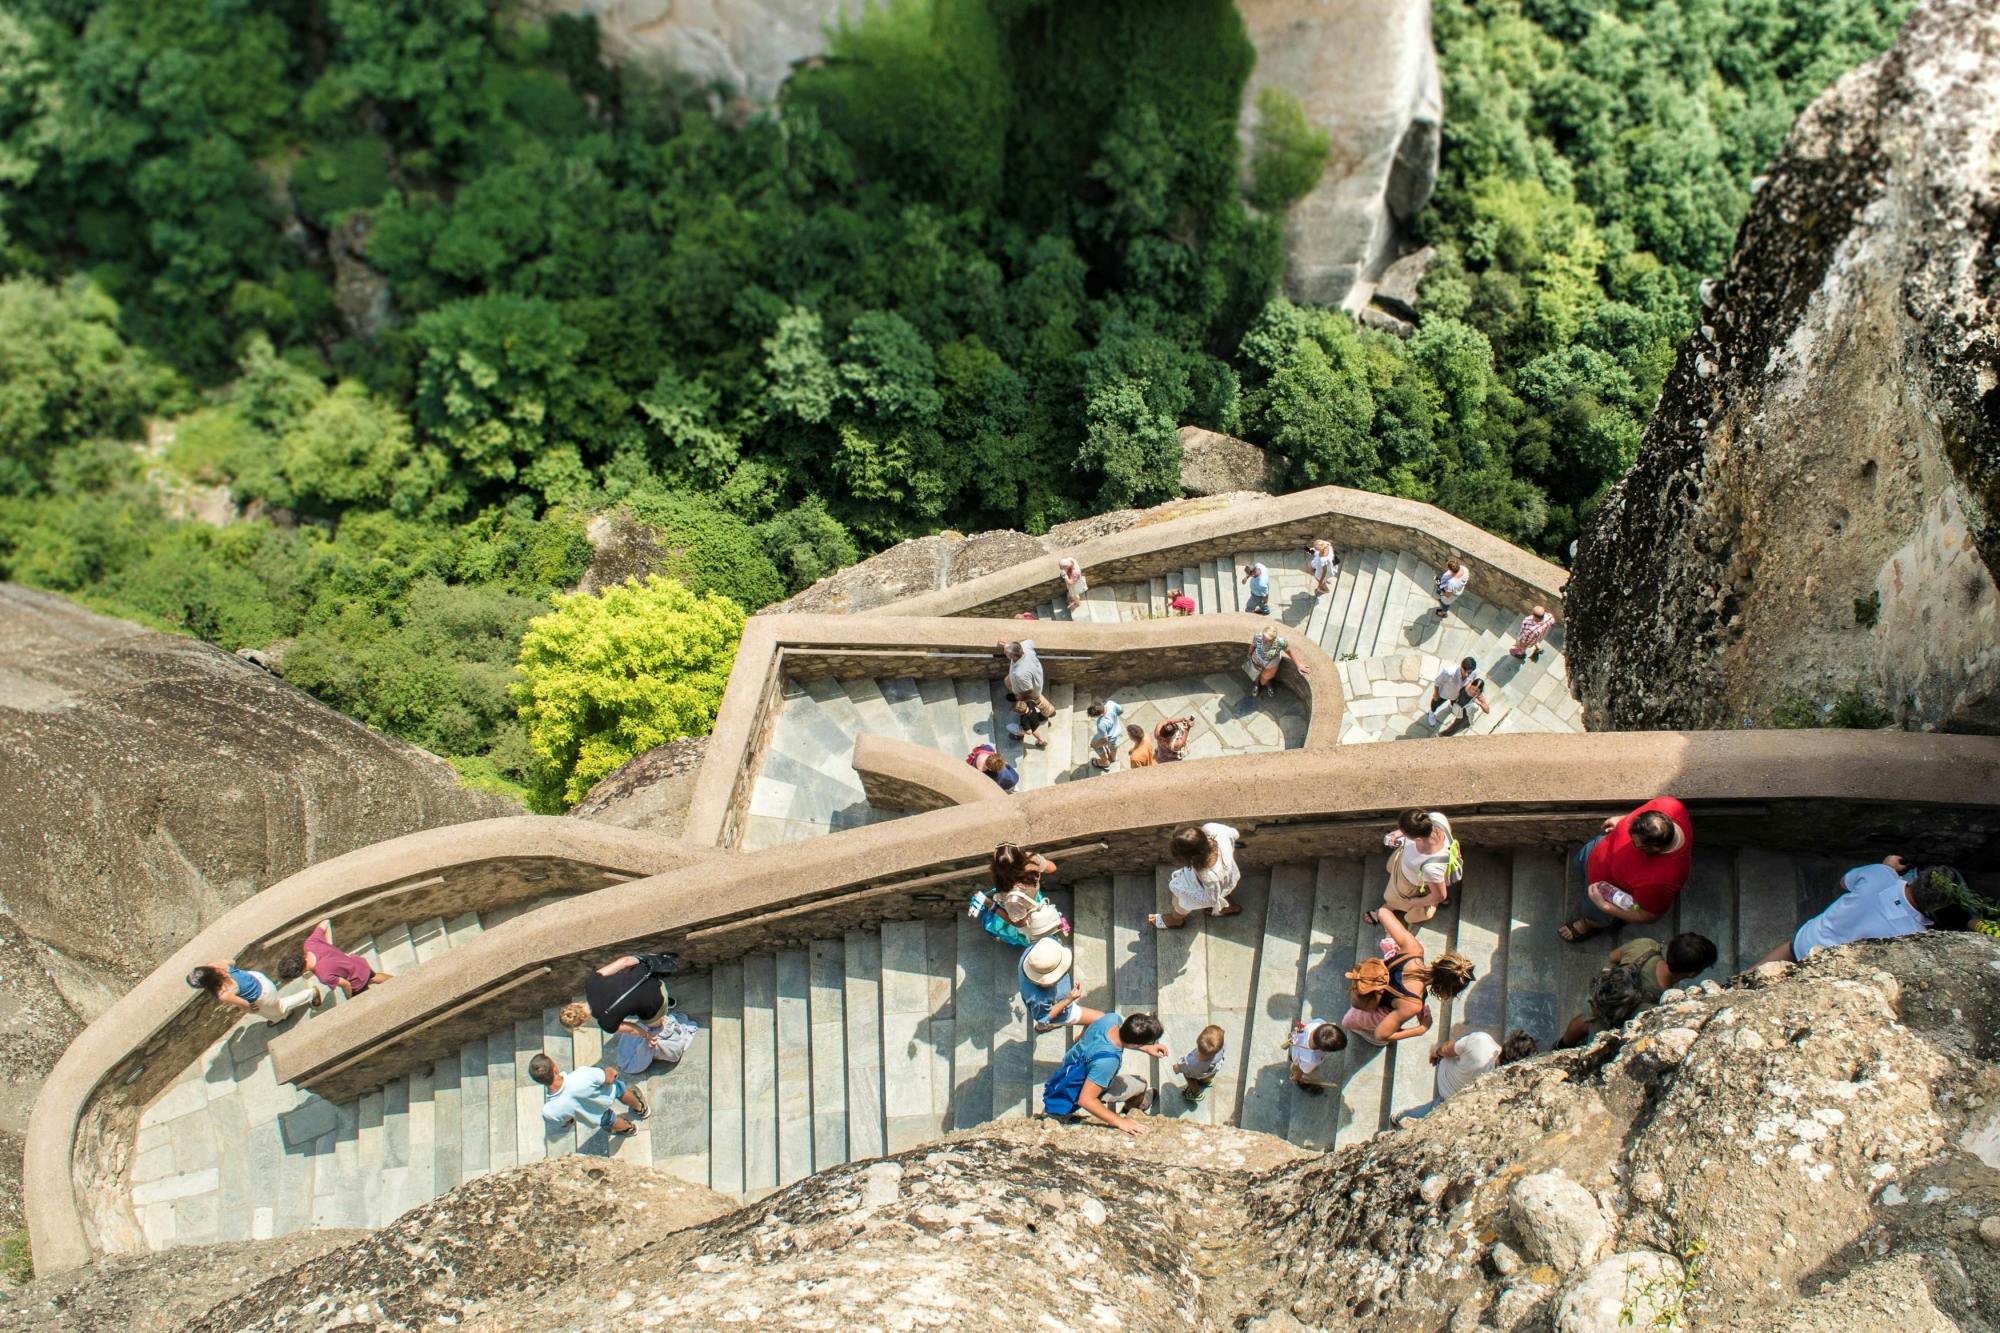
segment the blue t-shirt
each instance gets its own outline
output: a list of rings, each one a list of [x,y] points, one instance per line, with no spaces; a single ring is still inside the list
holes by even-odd
[[[1119,1074],[1124,1050],[1111,1039],[1123,1022],[1122,1015],[1108,1013],[1084,1029],[1083,1034],[1067,1055],[1067,1060],[1082,1060],[1086,1066],[1086,1080],[1103,1090],[1109,1087]]]
[[[1052,1021],[1056,1004],[1067,996],[1073,988],[1072,977],[1068,973],[1049,986],[1040,986],[1031,981],[1025,973],[1017,969],[1019,980],[1019,993],[1026,1007],[1031,1023],[1046,1023]],[[1070,1006],[1064,1005],[1066,1011]]]
[[[1259,563],[1252,566],[1252,570],[1248,586],[1251,593],[1255,596],[1264,597],[1268,596],[1270,589],[1270,581],[1267,569],[1263,564]]]
[[[1123,709],[1115,700],[1107,700],[1104,704],[1104,713],[1094,720],[1094,739],[1101,741],[1116,741],[1123,735],[1120,723]]]
[[[226,970],[237,989],[238,997],[247,1003],[255,1003],[262,995],[262,986],[256,975],[246,970],[231,967]]]

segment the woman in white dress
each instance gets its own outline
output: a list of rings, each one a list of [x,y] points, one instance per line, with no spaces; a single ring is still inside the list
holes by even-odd
[[[1307,549],[1309,559],[1308,572],[1313,582],[1313,596],[1321,596],[1329,592],[1340,567],[1340,560],[1331,542],[1324,539],[1314,541]]]
[[[1193,912],[1205,910],[1215,917],[1231,916],[1243,910],[1227,901],[1242,878],[1235,860],[1235,848],[1242,838],[1238,830],[1222,823],[1212,822],[1180,829],[1171,837],[1170,850],[1177,866],[1169,878],[1168,886],[1174,910],[1149,915],[1149,921],[1159,929],[1181,928]]]

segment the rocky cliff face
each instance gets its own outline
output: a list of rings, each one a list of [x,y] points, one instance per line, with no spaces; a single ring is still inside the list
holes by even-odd
[[[1630,1026],[1583,1049],[1513,1064],[1458,1094],[1420,1124],[1323,1157],[1237,1130],[1158,1120],[1144,1139],[1020,1118],[809,1178],[742,1210],[638,1167],[573,1157],[475,1181],[371,1237],[180,1315],[180,1326],[212,1330],[321,1327],[612,1330],[651,1327],[1024,1329],[1044,1323],[1113,1328],[1342,1329],[1381,1317],[1393,1328],[1592,1332],[1641,1327],[1877,1333],[1880,1328],[1989,1328],[2000,1318],[2000,944],[1960,934],[1857,945],[1669,997]],[[36,1284],[11,1302],[29,1328],[48,1311],[112,1309],[101,1283],[139,1281],[127,1260]],[[164,1284],[192,1261],[179,1252],[140,1261]]]
[[[1365,4],[1303,3],[1299,0],[1237,0],[1258,58],[1245,90],[1240,134],[1248,161],[1258,91],[1270,85],[1298,96],[1310,123],[1330,134],[1333,152],[1317,187],[1287,213],[1285,291],[1292,300],[1361,309],[1396,252],[1399,229],[1428,203],[1436,181],[1443,107],[1439,70],[1431,39],[1428,0],[1378,0]]]
[[[1579,544],[1566,607],[1570,669],[1592,728],[1733,725],[1746,715],[1760,722],[1791,691],[1819,701],[1857,685],[1909,726],[1995,731],[2000,724],[2000,195],[2000,11],[1984,0],[1933,0],[1916,10],[1892,51],[1850,74],[1805,112],[1756,196],[1726,275],[1703,288],[1700,330],[1682,350],[1645,436],[1637,466],[1611,494]]]
[[[20,1131],[42,1076],[77,1030],[204,924],[266,885],[320,860],[418,829],[516,811],[502,801],[463,789],[442,760],[343,717],[256,667],[209,645],[96,615],[58,597],[0,584],[0,841],[0,1138]],[[0,1186],[0,1222],[11,1212],[15,1191]],[[10,1173],[16,1151],[0,1151]]]

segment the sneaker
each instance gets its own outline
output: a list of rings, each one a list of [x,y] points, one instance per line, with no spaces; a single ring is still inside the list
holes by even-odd
[[[1182,1096],[1184,1101],[1191,1105],[1199,1103],[1205,1095],[1207,1090],[1206,1085],[1184,1085],[1182,1089]]]

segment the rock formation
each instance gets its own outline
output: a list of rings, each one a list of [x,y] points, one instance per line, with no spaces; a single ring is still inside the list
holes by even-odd
[[[341,716],[268,672],[210,645],[99,616],[52,595],[0,584],[0,821],[0,1047],[0,1137],[20,1132],[42,1076],[77,1030],[205,923],[270,883],[316,862],[402,833],[515,811],[502,800],[463,789],[444,761]],[[0,1222],[11,1214],[16,1190],[0,1189]],[[6,1144],[7,1174],[18,1154]]]
[[[1181,451],[1181,488],[1190,497],[1247,492],[1257,493],[1281,491],[1281,468],[1275,468],[1265,450],[1245,440],[1195,426],[1181,426],[1178,435]]]
[[[1380,0],[1366,4],[1303,3],[1299,0],[1237,0],[1258,58],[1246,86],[1239,132],[1247,163],[1255,125],[1257,92],[1268,86],[1281,87],[1299,98],[1308,121],[1331,136],[1332,152],[1320,181],[1285,217],[1286,293],[1294,301],[1341,305],[1356,311],[1367,305],[1374,282],[1395,257],[1399,227],[1427,205],[1437,177],[1442,107],[1440,76],[1431,37],[1428,0]]]
[[[2000,953],[1983,935],[1945,935],[1855,945],[1684,992],[1588,1047],[1510,1065],[1453,1097],[1419,1125],[1321,1157],[1260,1134],[1161,1120],[1144,1139],[1020,1118],[810,1177],[742,1210],[643,1169],[579,1156],[478,1179],[361,1242],[303,1264],[182,1323],[195,1329],[470,1326],[517,1329],[925,1327],[1010,1331],[1035,1325],[1024,1300],[1066,1324],[1132,1328],[1348,1328],[1376,1318],[1414,1329],[1554,1329],[1570,1333],[1648,1326],[1733,1330],[1994,1327],[2000,1311]],[[36,1315],[57,1292],[74,1308],[93,1308],[102,1266],[24,1290],[15,1307]],[[189,1262],[177,1251],[107,1269],[129,1284],[137,1262],[165,1282]]]
[[[682,830],[709,738],[705,735],[684,738],[642,753],[599,781],[568,814],[575,817],[678,838]]]
[[[1907,726],[2000,730],[2000,218],[2000,10],[1982,0],[1933,0],[1915,12],[1892,50],[1841,80],[1804,113],[1754,200],[1726,275],[1702,287],[1701,327],[1679,354],[1632,471],[1610,494],[1578,546],[1566,617],[1571,672],[1593,728],[1759,724],[1791,692],[1818,703],[1857,686]]]
[[[1442,109],[1441,82],[1430,34],[1428,0],[1380,0],[1367,4],[1328,4],[1294,0],[1237,0],[1258,60],[1244,91],[1239,129],[1247,163],[1259,89],[1276,84],[1298,97],[1311,123],[1332,135],[1333,150],[1319,185],[1286,216],[1286,293],[1295,301],[1363,307],[1381,271],[1395,258],[1400,226],[1426,207],[1437,177]],[[831,27],[864,14],[867,0],[544,0],[546,9],[595,16],[607,57],[761,104],[774,100],[795,63],[823,52]]]

